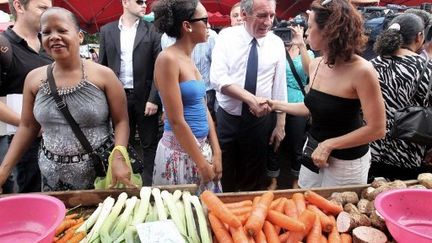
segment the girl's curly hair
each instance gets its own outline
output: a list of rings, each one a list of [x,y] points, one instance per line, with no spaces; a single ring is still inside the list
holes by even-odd
[[[365,45],[367,42],[367,37],[364,32],[363,19],[361,15],[351,3],[350,1],[344,0],[332,0],[324,6],[322,4],[322,0],[315,0],[311,5],[311,9],[315,14],[315,21],[323,34],[323,38],[327,41],[328,53],[327,65],[332,66],[336,63],[336,59],[341,58],[345,61],[350,60],[353,54],[361,54]]]
[[[198,4],[198,0],[157,0],[152,5],[152,11],[154,12],[155,18],[154,24],[157,29],[161,32],[165,32],[168,36],[177,38],[181,38],[181,30],[183,21],[190,20],[193,16],[196,10]]]

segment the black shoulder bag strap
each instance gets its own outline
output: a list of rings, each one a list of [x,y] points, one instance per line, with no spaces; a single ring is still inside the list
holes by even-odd
[[[59,95],[57,89],[53,75],[52,69],[53,71],[52,65],[48,65],[47,70],[47,79],[50,89],[51,94],[56,103],[57,108],[60,110],[71,127],[76,137],[80,142],[84,148],[87,152],[88,153],[92,153],[93,149],[90,143],[84,134],[75,120],[70,113],[69,109],[68,109],[67,105]]]
[[[302,92],[303,96],[306,96],[306,94],[304,86],[299,75],[296,70],[292,59],[288,51],[286,51],[286,57],[289,63],[290,67],[291,70]]]

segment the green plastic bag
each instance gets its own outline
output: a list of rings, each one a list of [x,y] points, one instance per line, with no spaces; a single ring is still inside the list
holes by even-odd
[[[140,174],[139,173],[135,174],[133,173],[130,160],[129,155],[125,146],[115,146],[111,153],[110,154],[108,161],[108,168],[107,173],[105,177],[98,177],[96,178],[94,183],[95,189],[109,189],[112,182],[112,173],[111,166],[113,159],[114,152],[117,150],[122,154],[131,172],[131,182],[139,188],[141,188],[143,183],[142,184],[142,179]],[[125,184],[119,182],[113,187],[116,188],[125,188]]]

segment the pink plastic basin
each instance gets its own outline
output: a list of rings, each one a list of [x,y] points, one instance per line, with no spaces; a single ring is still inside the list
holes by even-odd
[[[417,243],[432,243],[432,190],[422,189],[399,189],[389,191],[379,194],[375,201],[375,206],[377,211],[385,220],[388,229],[391,234],[398,243],[406,243],[410,242]]]
[[[27,194],[23,195],[19,195],[2,198],[0,200],[0,242],[8,242],[33,243],[37,242],[44,243],[51,243],[55,234],[55,230],[63,220],[66,212],[64,204],[56,198],[50,196],[33,194]]]

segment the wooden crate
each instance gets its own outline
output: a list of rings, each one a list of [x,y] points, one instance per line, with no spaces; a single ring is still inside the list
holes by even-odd
[[[307,190],[312,190],[325,197],[328,197],[334,192],[353,191],[360,194],[362,190],[370,186],[370,183],[365,185],[350,186],[332,187],[315,188],[307,189],[295,189],[279,190],[275,190],[274,193],[275,199],[280,197],[284,197],[291,198],[292,194],[299,192],[303,193]],[[262,195],[265,191],[256,191],[252,192],[243,192],[221,193],[217,194],[220,199],[226,203],[236,202],[244,200],[252,200],[254,197]],[[408,186],[411,185],[418,184],[418,180],[408,180],[404,181]]]

